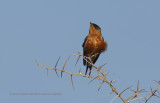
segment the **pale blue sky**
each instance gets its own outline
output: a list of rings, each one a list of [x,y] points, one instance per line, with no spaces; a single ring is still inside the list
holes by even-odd
[[[97,24],[101,27],[104,39],[107,40],[109,46],[107,51],[101,55],[96,64],[98,66],[102,64],[107,63],[108,72],[116,73],[108,77],[109,80],[119,79],[116,84],[117,90],[121,91],[131,85],[134,85],[134,90],[139,79],[141,87],[149,90],[150,86],[154,87],[156,86],[153,80],[159,80],[160,78],[160,26],[160,0],[82,0],[0,0],[0,64],[1,68],[0,75],[0,102],[7,103],[13,102],[18,103],[52,103],[57,102],[62,103],[66,102],[75,103],[107,103],[111,101],[115,94],[106,99],[106,95],[111,91],[107,85],[103,85],[100,91],[98,91],[99,83],[98,81],[94,81],[93,83],[89,84],[90,79],[77,76],[73,77],[75,88],[73,90],[69,75],[63,74],[64,79],[59,79],[53,71],[50,71],[48,77],[47,77],[45,69],[37,66],[35,59],[36,57],[40,63],[44,64],[49,67],[53,67],[55,64],[59,56],[62,56],[57,68],[61,68],[68,56],[81,52],[82,54],[82,44],[89,30],[89,23],[93,22]],[[85,72],[85,68],[82,64],[82,59],[75,68],[74,66],[76,57],[72,56],[66,67],[68,71],[74,72],[78,72],[79,68],[81,68],[83,73]],[[9,93],[62,93],[62,95],[40,96],[14,96]],[[159,99],[154,97],[149,101],[152,103],[158,103]],[[121,99],[117,99],[112,103],[121,103]],[[132,95],[127,93],[124,95]]]

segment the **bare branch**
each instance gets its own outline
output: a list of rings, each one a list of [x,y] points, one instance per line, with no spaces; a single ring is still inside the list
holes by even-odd
[[[144,90],[146,89],[140,89],[139,82],[140,81],[138,81],[136,90],[131,89],[132,86],[130,86],[122,91],[123,92],[118,92],[116,87],[113,84],[118,79],[109,81],[108,78],[108,74],[113,74],[111,73],[105,73],[107,69],[102,70],[101,68],[104,67],[104,66],[106,63],[98,67],[96,66],[91,62],[90,61],[90,57],[83,56],[83,55],[79,53],[80,54],[75,54],[73,55],[78,55],[78,58],[75,65],[76,65],[81,57],[87,62],[93,66],[93,72],[94,70],[97,74],[97,76],[94,76],[84,75],[81,73],[81,69],[76,73],[72,73],[64,69],[70,57],[70,55],[67,59],[64,64],[62,69],[58,69],[57,66],[58,63],[60,59],[60,56],[58,59],[54,68],[50,68],[45,66],[46,65],[40,64],[38,62],[36,58],[35,62],[36,61],[38,66],[41,66],[47,69],[47,76],[48,74],[48,70],[53,70],[55,71],[57,76],[59,77],[57,71],[60,71],[61,73],[61,79],[62,77],[62,73],[65,72],[65,73],[70,75],[71,76],[71,80],[73,88],[74,88],[74,85],[72,76],[74,75],[78,75],[84,77],[91,78],[91,81],[88,83],[90,83],[95,80],[99,80],[100,81],[100,85],[98,89],[99,91],[100,89],[104,83],[108,84],[111,89],[111,92],[108,94],[111,95],[113,93],[117,94],[116,95],[111,101],[111,103],[118,97],[125,103],[130,103],[128,102],[136,101],[136,100],[140,102],[143,100],[145,102],[147,102],[150,98],[154,96],[160,98],[159,85],[160,87],[160,81],[153,80],[158,83],[158,85],[156,89],[154,90],[153,91],[151,87],[151,92],[147,95],[144,97],[141,95],[141,93],[146,92],[148,92]],[[122,93],[127,92],[127,90],[130,90],[134,92],[134,94],[130,96],[129,94],[127,99],[125,99],[123,98]],[[138,97],[140,93],[140,95],[142,96]],[[157,91],[157,95],[156,93]]]

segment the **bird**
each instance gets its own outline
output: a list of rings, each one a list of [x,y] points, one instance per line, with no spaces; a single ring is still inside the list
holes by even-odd
[[[89,33],[84,40],[83,45],[82,43],[83,51],[83,65],[86,66],[86,70],[85,75],[87,75],[88,68],[90,69],[89,73],[89,77],[90,76],[92,68],[92,63],[95,64],[95,63],[99,57],[101,53],[105,51],[107,48],[107,43],[102,36],[101,31],[101,29],[97,24],[90,22]]]

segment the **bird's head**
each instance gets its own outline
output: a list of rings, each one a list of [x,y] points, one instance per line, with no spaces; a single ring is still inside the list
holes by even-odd
[[[93,33],[96,34],[94,33],[98,34],[96,33],[100,34],[99,33],[101,34],[101,29],[97,24],[90,22],[89,34],[90,32],[91,34]]]

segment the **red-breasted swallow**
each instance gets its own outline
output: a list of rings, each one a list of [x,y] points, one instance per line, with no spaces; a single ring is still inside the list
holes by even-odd
[[[82,45],[83,49],[83,55],[87,57],[88,58],[84,58],[83,61],[84,67],[86,64],[86,69],[85,76],[87,73],[89,67],[90,69],[89,75],[90,77],[92,67],[91,63],[95,64],[95,63],[102,52],[104,52],[107,48],[107,43],[102,36],[101,32],[101,28],[96,24],[94,23],[90,23],[89,33],[88,36],[87,35]]]

